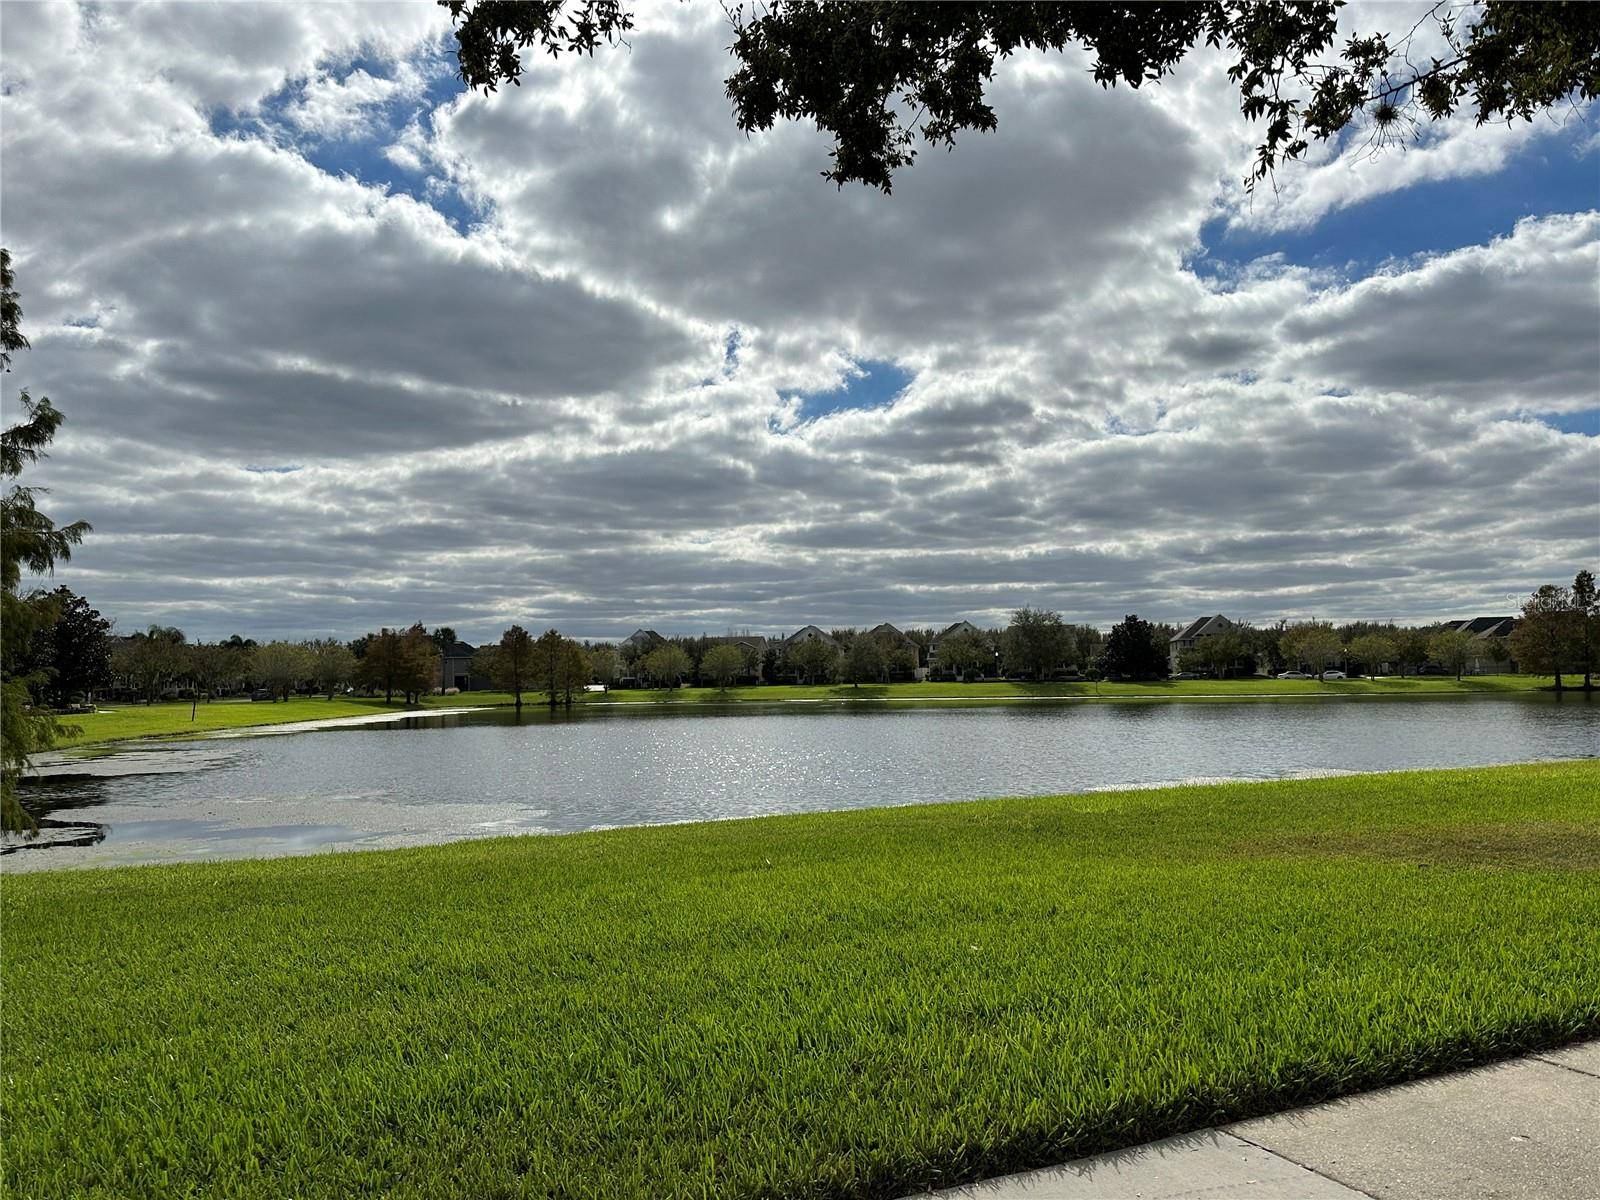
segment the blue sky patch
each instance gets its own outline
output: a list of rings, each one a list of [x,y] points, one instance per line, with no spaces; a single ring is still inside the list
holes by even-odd
[[[287,474],[297,472],[303,469],[301,465],[263,465],[247,464],[244,468],[247,472],[265,474]]]
[[[889,361],[864,359],[853,361],[853,370],[847,373],[840,386],[827,391],[787,393],[785,399],[797,397],[802,401],[800,419],[807,422],[839,411],[883,408],[891,404],[914,380],[915,372]]]
[[[1494,174],[1421,182],[1329,212],[1308,229],[1273,232],[1228,228],[1225,218],[1212,219],[1200,229],[1204,250],[1190,262],[1190,269],[1203,278],[1225,277],[1242,264],[1276,253],[1285,265],[1334,270],[1354,278],[1364,276],[1389,259],[1450,251],[1510,234],[1520,218],[1590,210],[1600,206],[1600,155],[1590,123],[1574,119],[1568,129],[1531,141]],[[1405,153],[1396,147],[1384,153]]]
[[[332,176],[348,176],[365,185],[408,196],[436,210],[463,236],[481,216],[447,179],[397,164],[384,153],[413,121],[425,122],[428,115],[464,92],[464,84],[440,62],[419,94],[400,94],[387,101],[364,107],[361,127],[352,133],[322,136],[294,125],[287,112],[305,96],[308,79],[295,80],[264,99],[256,112],[244,113],[219,108],[210,114],[210,130],[219,137],[259,138],[296,152],[314,166]],[[394,79],[393,63],[359,57],[328,71],[341,84],[360,71],[376,79]]]
[[[1533,414],[1537,420],[1561,432],[1571,434],[1580,434],[1590,437],[1600,437],[1600,407],[1574,412]]]

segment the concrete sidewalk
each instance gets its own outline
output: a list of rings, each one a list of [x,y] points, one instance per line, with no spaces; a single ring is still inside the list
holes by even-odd
[[[1530,1198],[1541,1200],[1593,1200],[1600,1195],[1600,1040],[1382,1090],[935,1194],[942,1200],[1355,1200],[1450,1200]]]

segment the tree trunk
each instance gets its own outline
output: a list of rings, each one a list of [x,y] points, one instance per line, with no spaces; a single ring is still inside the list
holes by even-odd
[[[385,698],[385,702],[386,706],[392,704],[392,687],[386,685]]]
[[[514,700],[514,706],[516,711],[520,712],[523,706],[522,693],[520,686],[513,686]]]

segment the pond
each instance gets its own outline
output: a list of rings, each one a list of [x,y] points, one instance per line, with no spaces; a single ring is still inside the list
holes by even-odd
[[[24,786],[24,802],[44,826],[38,839],[4,841],[5,871],[412,845],[502,834],[565,832],[635,825],[1228,779],[1262,779],[1594,756],[1600,749],[1600,706],[1587,697],[1530,697],[1232,703],[1117,703],[918,708],[860,705],[594,706],[571,715],[493,710],[275,734],[233,735],[155,744],[96,758],[57,760]]]

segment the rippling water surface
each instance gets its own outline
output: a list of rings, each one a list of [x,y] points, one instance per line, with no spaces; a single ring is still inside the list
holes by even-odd
[[[1262,779],[1346,772],[1482,765],[1600,753],[1600,705],[1586,698],[1521,697],[1276,703],[1040,704],[984,708],[851,706],[595,707],[570,716],[502,710],[292,733],[167,743],[80,762],[58,762],[25,789],[25,801],[46,826],[34,842],[5,841],[4,870],[182,860],[418,844],[506,833],[560,832],[630,825],[1224,779]]]

